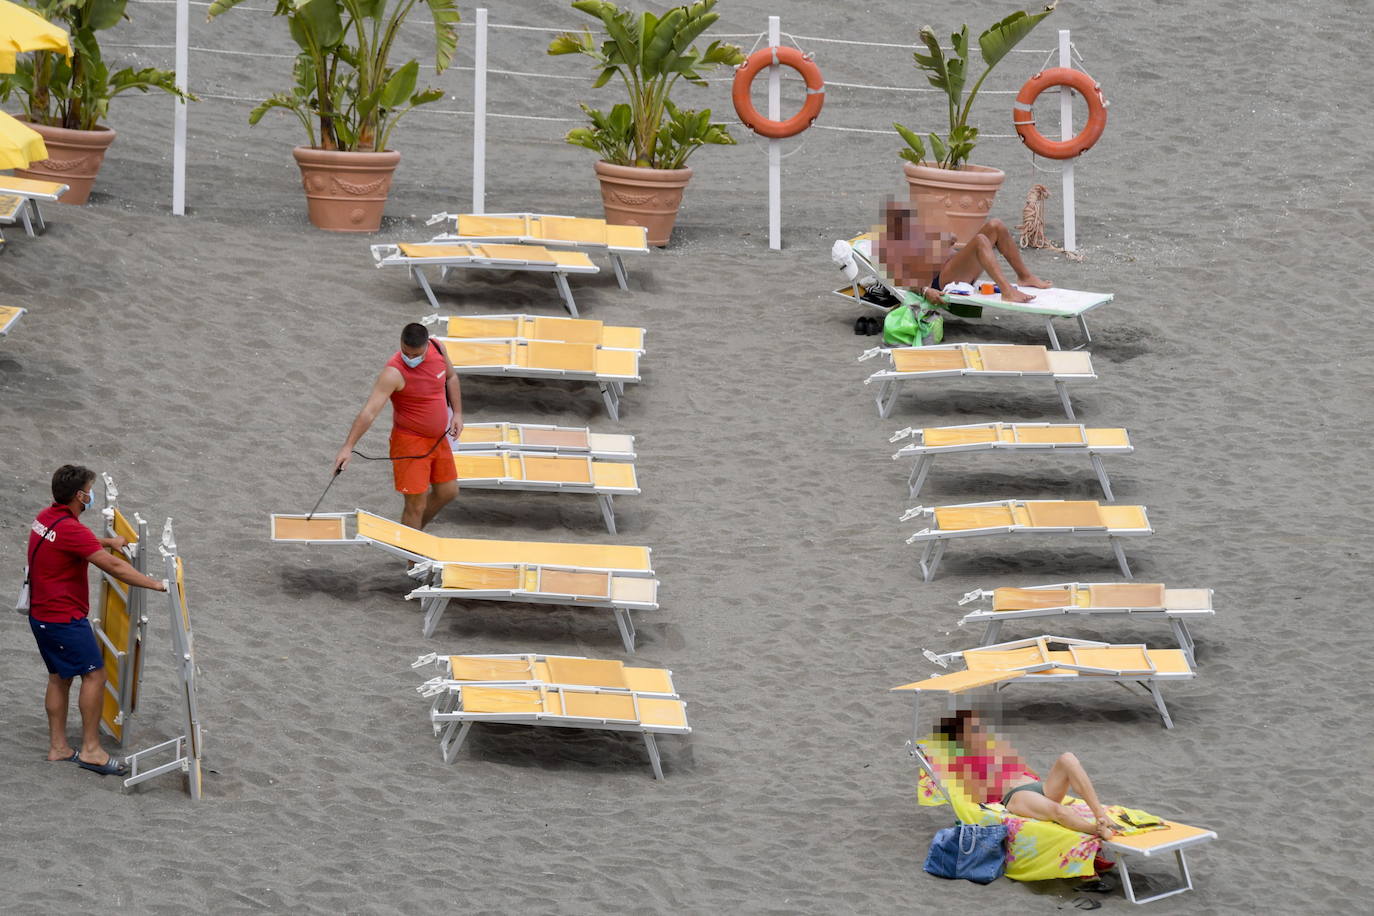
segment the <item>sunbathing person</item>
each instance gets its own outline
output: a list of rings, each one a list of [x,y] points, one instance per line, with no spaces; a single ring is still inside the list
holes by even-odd
[[[911,206],[891,199],[884,207],[884,223],[876,249],[877,257],[897,285],[916,292],[933,305],[945,304],[941,291],[950,282],[974,283],[985,271],[1000,288],[1002,298],[1009,302],[1031,302],[1035,296],[1022,292],[1009,282],[996,257],[999,252],[1012,268],[1020,285],[1048,289],[1053,284],[1039,278],[1030,271],[1008,229],[1001,220],[993,219],[985,223],[966,246],[958,246],[953,234],[925,227]]]
[[[973,712],[961,711],[940,720],[934,731],[956,744],[960,753],[952,757],[950,765],[959,781],[976,803],[1000,801],[1009,813],[1021,817],[1054,822],[1072,830],[1108,839],[1117,831],[1115,825],[1097,796],[1089,777],[1073,753],[1064,753],[1058,757],[1043,780],[1031,770],[1025,760]],[[1094,815],[1094,819],[1085,818],[1063,803],[1071,791],[1085,801]]]

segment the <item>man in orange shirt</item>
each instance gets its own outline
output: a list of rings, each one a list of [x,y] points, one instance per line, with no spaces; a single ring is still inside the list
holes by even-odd
[[[388,399],[392,403],[393,421],[390,443],[395,488],[405,498],[401,523],[421,530],[458,494],[457,471],[448,437],[457,438],[462,430],[461,392],[458,377],[445,352],[436,341],[432,341],[424,324],[410,323],[402,331],[401,348],[382,369],[363,408],[356,417],[334,464],[335,474],[342,472],[349,462],[354,447],[370,427]]]

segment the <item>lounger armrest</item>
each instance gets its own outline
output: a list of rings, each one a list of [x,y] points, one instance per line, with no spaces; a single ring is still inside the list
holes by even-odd
[[[915,428],[908,427],[895,432],[889,439],[889,443],[895,443],[912,436],[921,431]]]
[[[985,589],[980,588],[966,593],[964,596],[957,601],[957,606],[964,606],[972,602],[986,597],[990,597],[993,593]]]
[[[875,357],[885,352],[885,348],[881,347],[876,347],[865,350],[857,359],[858,362],[863,362]]]
[[[456,220],[458,215],[445,212],[442,212],[433,214],[427,218],[425,225],[430,226],[450,220]]]
[[[399,254],[399,247],[394,244],[373,244],[370,249],[377,267],[383,266],[387,258],[392,257]]]

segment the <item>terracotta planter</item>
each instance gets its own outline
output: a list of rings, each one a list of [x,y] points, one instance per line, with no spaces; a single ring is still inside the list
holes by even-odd
[[[94,130],[74,130],[28,122],[24,122],[41,135],[49,153],[49,159],[31,163],[28,168],[15,170],[16,175],[34,179],[64,183],[70,188],[59,200],[64,204],[83,205],[87,200],[107,150],[116,138],[116,131],[105,127],[98,127]]]
[[[622,166],[597,161],[595,171],[600,182],[606,220],[613,224],[646,227],[648,245],[666,248],[674,226],[684,191],[694,172],[689,168],[670,170]]]
[[[949,170],[926,164],[903,163],[903,167],[912,203],[923,222],[955,234],[960,244],[967,243],[988,219],[992,203],[1005,178],[1005,172],[994,168],[966,164],[958,170]]]
[[[379,229],[394,172],[400,160],[400,152],[348,152],[296,147],[292,153],[301,172],[311,224],[321,229],[346,232],[372,232]]]

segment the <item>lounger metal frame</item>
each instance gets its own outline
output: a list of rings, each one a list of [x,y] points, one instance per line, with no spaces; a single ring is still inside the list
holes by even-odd
[[[27,236],[31,238],[46,231],[46,225],[39,205],[40,201],[56,202],[70,189],[67,184],[55,183],[59,189],[51,192],[42,192],[31,189],[20,189],[6,184],[8,176],[0,176],[0,197],[9,196],[22,198],[23,202],[11,218],[0,220],[4,225],[12,225],[16,222],[22,224]],[[0,231],[0,251],[4,250],[5,236]]]
[[[1003,525],[982,528],[942,530],[937,528],[925,528],[913,534],[905,540],[908,545],[921,541],[924,545],[919,563],[925,583],[931,581],[939,567],[948,541],[959,538],[1011,534],[1090,536],[1107,536],[1124,578],[1134,578],[1119,538],[1153,535],[1153,528],[1137,529],[1113,529],[1102,526],[1047,526]],[[924,516],[933,518],[937,508],[967,508],[1003,506],[1019,502],[1034,502],[1037,500],[995,500],[978,503],[969,503],[939,507],[913,507],[901,516],[900,520],[905,521]],[[1143,515],[1146,511],[1145,506],[1138,506]]]
[[[461,263],[444,264],[445,258],[415,258],[404,254],[397,243],[371,245],[372,256],[378,268],[390,266],[406,266],[437,313],[441,308],[424,267],[439,267],[439,282],[445,281],[452,269],[501,270],[551,274],[556,288],[571,316],[578,317],[579,313],[568,279],[569,273],[592,274],[600,271],[593,264],[590,269],[577,269],[566,265],[535,263],[504,258],[487,258],[476,255],[462,259]],[[459,242],[445,242],[446,245],[472,243],[466,240]],[[419,246],[438,244],[434,242],[412,243]]]
[[[613,420],[620,421],[620,401],[624,394],[626,382],[640,382],[640,375],[607,378],[596,372],[570,369],[517,366],[513,361],[487,366],[453,365],[457,375],[486,376],[501,376],[523,378],[546,378],[573,381],[594,382],[598,387],[608,414]],[[467,343],[490,343],[505,342],[516,346],[529,341],[519,338],[458,338],[432,337],[444,345]],[[624,350],[622,348],[597,348],[602,349]]]
[[[489,428],[499,430],[501,434],[496,442],[459,442],[453,449],[456,454],[479,454],[494,451],[517,449],[526,453],[537,453],[543,455],[587,455],[594,459],[633,462],[636,458],[633,435],[593,433],[588,427],[563,427],[554,425],[501,422],[476,423],[464,422],[464,429]],[[532,444],[521,439],[519,443],[508,442],[505,433],[507,429],[538,431],[585,434],[589,444],[585,447],[561,444],[553,445]]]
[[[439,676],[428,680],[415,689],[424,696],[432,696],[451,685],[478,684],[485,686],[533,686],[556,684],[560,682],[542,680],[532,677],[521,679],[483,679],[479,681]],[[540,653],[497,653],[465,654],[457,656],[466,659],[525,660],[531,663],[553,659],[587,660],[587,656],[555,655]],[[601,692],[616,693],[636,692],[641,696],[670,699],[676,699],[680,697],[675,689],[664,691],[642,690],[604,685],[592,685],[600,688]],[[441,667],[448,666],[451,675],[451,660],[455,654],[428,653],[420,656],[411,664],[412,669],[418,669],[431,664]],[[671,681],[671,669],[661,669],[666,671]]]
[[[911,436],[920,437],[923,442],[904,446],[892,456],[893,460],[915,457],[915,461],[909,479],[909,497],[914,498],[919,494],[937,455],[953,453],[989,451],[1020,452],[1074,452],[1088,455],[1106,499],[1113,502],[1114,497],[1102,458],[1107,455],[1129,454],[1135,449],[1130,445],[1093,445],[1088,442],[1088,429],[1080,423],[1077,427],[1083,441],[1076,443],[1054,443],[994,440],[989,442],[963,443],[944,445],[926,445],[923,440],[927,429],[908,427],[895,433],[889,441],[894,443]],[[998,431],[1009,426],[1014,434],[1018,429],[1033,428],[1073,428],[1064,424],[1038,423],[1002,423],[998,422],[931,428],[941,430],[990,429]]]
[[[641,491],[639,487],[613,487],[595,484],[594,459],[589,455],[550,455],[546,453],[531,453],[510,449],[485,452],[487,456],[494,457],[498,456],[518,462],[521,468],[521,476],[509,476],[481,478],[459,476],[459,486],[468,488],[542,492],[563,492],[595,496],[608,532],[616,535],[617,529],[614,511],[613,496],[638,495]],[[546,458],[556,457],[568,460],[580,459],[585,460],[590,483],[578,481],[553,481],[527,478],[524,468],[525,457],[534,458]]]
[[[1169,589],[1165,587],[1166,605],[1153,607],[1131,606],[1083,606],[1075,605],[1007,610],[977,609],[966,614],[959,620],[959,626],[984,622],[985,628],[980,645],[985,646],[994,644],[1001,634],[1003,622],[1014,620],[1081,616],[1090,617],[1125,616],[1134,619],[1165,620],[1169,623],[1180,648],[1184,651],[1190,664],[1196,665],[1195,651],[1196,645],[1187,624],[1190,619],[1215,616],[1212,600],[1213,589]],[[1206,592],[1207,598],[1205,606],[1195,607],[1167,607],[1168,592]],[[1026,590],[1088,589],[1095,585],[1107,585],[1115,583],[1093,583],[1070,582],[1021,587]],[[995,595],[995,589],[979,589],[967,593],[957,602],[960,607]]]
[[[0,313],[0,337],[7,336],[10,331],[27,312],[27,309],[20,307],[8,307],[13,310]],[[4,239],[1,235],[0,239]]]
[[[880,417],[888,418],[905,382],[909,381],[942,378],[1006,378],[1051,379],[1067,417],[1071,420],[1076,420],[1066,385],[1071,381],[1095,380],[1097,376],[1089,360],[1089,372],[1028,371],[957,368],[915,371],[899,371],[894,368],[878,370],[863,381],[866,386],[878,381],[881,385],[875,399]],[[895,348],[877,347],[868,349],[857,359],[862,362],[879,355],[887,355],[890,361],[894,352],[905,349],[938,350],[959,350],[1015,346],[1003,344],[960,344],[936,344],[918,348]],[[1066,354],[1073,351],[1047,350],[1048,354]]]
[[[460,217],[468,214],[442,212],[431,215],[426,221],[427,227],[443,222],[452,222],[452,231],[435,236],[433,242],[511,243],[529,244],[552,248],[583,251],[584,253],[603,252],[607,254],[612,265],[619,288],[628,291],[627,274],[621,255],[627,253],[640,254],[647,253],[647,229],[643,229],[645,240],[644,248],[632,248],[593,242],[562,240],[523,235],[466,236],[457,234],[457,222]],[[564,215],[523,213],[494,213],[470,214],[493,218],[518,219],[522,218],[535,219],[579,219]]]
[[[451,337],[446,334],[451,320],[468,321],[498,321],[523,322],[532,325],[542,318],[555,324],[562,322],[568,323],[585,322],[584,326],[594,324],[611,330],[638,331],[641,345],[643,343],[644,329],[632,326],[608,326],[597,319],[580,319],[568,317],[541,316],[524,313],[499,313],[475,315],[441,315],[437,312],[418,319],[430,330],[430,335],[441,340],[455,340],[470,341],[500,339],[541,340],[568,343],[589,343],[588,341],[570,340],[563,337],[543,337],[532,334],[519,334],[513,338],[501,337]],[[643,346],[630,347],[618,346],[597,341],[593,344],[599,349],[630,350],[642,355],[647,351]]]

